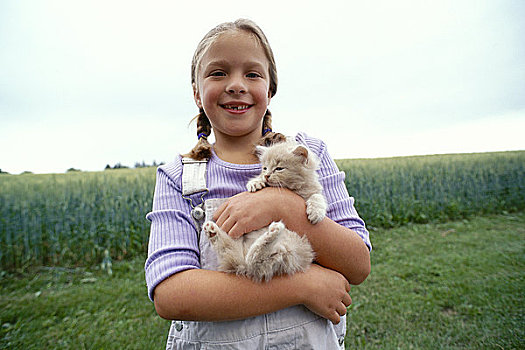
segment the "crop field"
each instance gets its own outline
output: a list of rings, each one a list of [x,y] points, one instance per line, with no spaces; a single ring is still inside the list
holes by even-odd
[[[76,172],[61,174],[31,175],[0,175],[0,270],[24,269],[30,266],[86,266],[100,263],[106,248],[113,260],[121,260],[143,255],[147,247],[149,223],[144,217],[151,207],[155,181],[155,168],[109,170],[98,172]],[[525,208],[525,151],[508,152],[371,159],[338,160],[337,164],[346,174],[346,184],[350,194],[356,198],[356,208],[370,227],[392,227],[409,223],[440,222],[477,215],[520,211]]]
[[[108,249],[112,258],[118,260],[129,258],[146,251],[149,228],[149,224],[144,215],[150,210],[155,183],[155,168],[130,169],[108,170],[101,172],[78,172],[62,174],[28,175],[0,175],[0,269],[23,268],[32,265],[90,265],[101,261],[104,250]]]
[[[345,171],[347,188],[351,196],[355,197],[358,211],[368,224],[377,227],[393,227],[410,222],[415,223],[454,220],[476,215],[519,211],[525,209],[525,151],[510,152],[438,155],[373,159],[352,159],[336,161],[340,169]]]

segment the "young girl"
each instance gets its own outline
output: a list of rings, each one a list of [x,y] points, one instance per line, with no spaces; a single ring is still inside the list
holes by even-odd
[[[269,187],[253,193],[245,192],[246,182],[262,171],[258,160],[252,153],[254,145],[280,136],[271,131],[271,117],[268,106],[277,89],[277,78],[274,57],[266,37],[256,24],[246,19],[216,26],[199,43],[192,62],[192,82],[195,102],[200,111],[197,120],[198,143],[185,158],[179,157],[173,162],[158,168],[152,212],[146,216],[151,222],[148,257],[145,266],[149,296],[160,316],[173,321],[169,332],[167,349],[178,349],[344,349],[345,315],[350,302],[350,284],[358,284],[365,280],[370,271],[369,251],[371,247],[367,230],[355,210],[344,184],[344,173],[339,171],[327,151],[324,142],[301,133],[296,135],[296,140],[314,152],[320,159],[319,177],[328,203],[327,217],[313,226],[307,219],[304,200],[289,190]],[[249,279],[217,271],[216,257],[200,227],[205,219],[212,219],[233,238],[280,220],[290,229],[308,238],[315,252],[316,262],[306,272],[275,277],[267,283],[256,283]],[[206,141],[212,130],[216,138],[212,146]]]

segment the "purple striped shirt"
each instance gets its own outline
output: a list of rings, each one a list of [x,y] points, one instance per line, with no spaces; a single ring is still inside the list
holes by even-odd
[[[153,292],[155,287],[165,279],[174,274],[189,269],[200,268],[199,257],[199,246],[193,221],[190,213],[191,208],[188,200],[182,198],[181,178],[182,172],[182,163],[180,155],[175,161],[162,166],[158,168],[152,211],[145,217],[151,221],[151,228],[148,249],[148,257],[145,264],[145,273],[149,298],[153,301]],[[306,146],[320,158],[320,165],[318,172],[320,182],[323,186],[328,205],[327,216],[339,224],[355,231],[371,250],[371,245],[368,232],[363,221],[358,215],[354,207],[354,199],[349,196],[344,182],[345,174],[338,170],[337,166],[327,151],[325,143],[320,140],[310,137],[303,133],[299,133],[296,137],[297,141]],[[246,182],[261,172],[261,164],[234,164],[223,161],[213,153],[207,165],[206,181],[209,192],[204,198],[209,199],[230,197],[246,190]],[[194,203],[200,203],[201,192],[190,196]]]

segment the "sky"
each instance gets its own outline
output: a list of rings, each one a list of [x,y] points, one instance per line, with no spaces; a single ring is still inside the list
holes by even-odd
[[[239,18],[251,18],[264,30],[275,54],[279,81],[278,90],[270,105],[274,130],[291,136],[300,131],[325,141],[333,158],[367,158],[430,154],[525,150],[525,2],[521,0],[367,1],[281,1],[248,2],[230,1],[147,1],[2,0],[0,4],[0,170],[14,174],[29,171],[36,173],[61,173],[70,168],[100,172],[108,163],[132,166],[137,162],[168,162],[191,149],[196,141],[195,126],[189,122],[197,113],[190,82],[190,62],[198,42],[214,25]]]

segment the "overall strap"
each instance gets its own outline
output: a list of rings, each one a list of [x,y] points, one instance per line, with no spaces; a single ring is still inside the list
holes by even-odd
[[[187,196],[196,193],[204,191],[208,191],[206,184],[206,172],[207,160],[195,160],[191,158],[185,157],[181,159],[183,164],[182,181],[182,192],[183,196]]]
[[[188,201],[192,209],[191,213],[195,226],[198,240],[200,240],[200,228],[204,220],[205,214],[203,207],[204,207],[204,197],[209,191],[206,185],[206,174],[207,160],[195,160],[191,158],[185,157],[182,160],[183,167],[182,176],[182,197]],[[202,192],[200,203],[193,203],[193,199],[188,196],[201,192]]]

